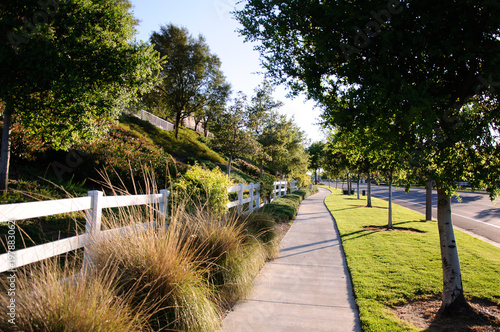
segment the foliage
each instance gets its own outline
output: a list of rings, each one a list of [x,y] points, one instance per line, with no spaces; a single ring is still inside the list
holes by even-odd
[[[220,116],[224,109],[231,93],[231,88],[230,84],[226,82],[222,72],[216,71],[212,73],[210,82],[208,84],[207,90],[200,100],[200,105],[194,115],[197,120],[202,120],[205,136],[207,136],[208,132],[211,128],[214,121]]]
[[[187,197],[190,201],[188,205],[189,209],[199,206],[205,209],[209,209],[217,213],[221,214],[227,211],[227,205],[229,201],[227,193],[228,188],[232,186],[231,180],[218,168],[212,170],[208,170],[198,165],[193,165],[175,184],[175,189],[181,197]]]
[[[270,201],[273,195],[275,178],[274,176],[268,174],[264,174],[259,178],[260,188],[260,197],[265,198],[269,201]]]
[[[236,158],[234,162],[237,167],[244,172],[256,178],[260,177],[260,170],[256,166],[249,162],[240,158]]]
[[[186,159],[186,163],[189,165],[194,165],[198,164],[210,170],[212,170],[217,167],[213,162],[194,157],[189,157]]]
[[[199,140],[201,136],[194,131],[186,128],[179,128],[179,136],[176,140],[175,135],[172,131],[164,131],[147,122],[134,117],[124,117],[120,120],[132,130],[137,132],[145,136],[155,144],[161,147],[167,153],[180,158],[193,157],[209,161],[215,163],[225,163],[226,161],[218,154],[212,150],[205,144]]]
[[[317,185],[318,181],[318,173],[317,173],[319,168],[323,167],[324,163],[325,151],[325,143],[324,143],[320,141],[319,142],[315,142],[310,145],[306,150],[306,152],[308,152],[310,156],[310,162],[309,167],[314,171],[315,177],[315,182]]]
[[[249,129],[260,143],[263,144],[259,139],[262,134],[266,124],[276,111],[283,106],[283,102],[274,100],[273,95],[274,87],[266,80],[254,90],[255,94],[251,99],[251,103],[248,107],[248,121],[247,125]],[[253,155],[253,159],[260,162],[261,170],[261,176],[264,163],[270,161],[271,158],[265,146],[261,146]]]
[[[145,138],[120,126],[113,126],[110,132],[103,138],[91,143],[83,143],[75,146],[75,151],[81,160],[74,172],[77,179],[90,179],[96,181],[102,181],[101,172],[106,172],[111,178],[112,183],[119,185],[122,181],[131,192],[135,186],[140,186],[145,183],[145,179],[148,175],[145,171],[144,166],[156,175],[158,184],[162,188],[166,188],[167,184],[167,178],[171,173],[175,174],[175,170],[171,162],[172,158],[160,148],[153,144]]]
[[[220,59],[215,55],[211,54],[203,36],[200,35],[197,39],[191,37],[186,29],[171,24],[160,27],[160,32],[154,32],[151,37],[151,42],[155,49],[163,56],[169,60],[160,71],[161,83],[152,92],[145,96],[145,102],[159,115],[158,111],[167,113],[166,115],[175,116],[175,124],[176,128],[175,137],[178,138],[178,131],[183,119],[192,113],[202,109],[207,99],[214,97],[217,89],[222,89],[222,97],[217,97],[212,102],[216,108],[219,103],[225,103],[224,93],[228,93],[229,88],[220,71]]]
[[[15,324],[9,323],[10,316],[6,314],[0,316],[0,330],[5,331],[131,331],[147,330],[147,320],[149,316],[142,308],[131,308],[128,295],[119,296],[112,282],[117,273],[109,270],[91,275],[85,273],[79,274],[80,270],[73,263],[67,264],[62,268],[57,260],[53,259],[47,262],[40,263],[34,267],[17,271],[15,278]],[[12,302],[6,291],[0,294],[0,302],[2,306],[7,308]],[[0,282],[3,289],[10,289],[5,277]]]
[[[240,221],[244,226],[244,228],[248,237],[258,239],[263,245],[267,252],[267,259],[273,259],[277,257],[279,253],[279,239],[277,235],[275,227],[276,225],[275,219],[270,215],[259,210],[257,210],[245,216],[240,216]]]
[[[306,174],[298,174],[300,175],[295,175],[294,179],[299,183],[297,185],[302,188],[304,188],[310,185],[311,181],[311,179],[310,175]]]
[[[304,148],[305,139],[304,134],[294,122],[293,120],[287,119],[285,115],[281,115],[277,113],[272,113],[258,138],[259,143],[263,146],[264,151],[270,156],[270,160],[266,164],[277,173],[288,174],[293,177],[297,175],[306,173],[309,165],[309,157]]]
[[[268,254],[265,246],[256,235],[265,232],[274,234],[274,228],[268,230],[264,224],[255,224],[251,229],[246,217],[230,213],[221,216],[205,209],[196,209],[189,213],[180,216],[182,224],[181,235],[183,242],[193,242],[191,246],[195,261],[202,262],[206,269],[205,276],[208,283],[214,287],[218,294],[218,305],[225,310],[231,308],[238,300],[246,297],[252,289],[253,278],[264,264]]]
[[[216,149],[229,156],[228,171],[229,176],[231,172],[231,161],[237,156],[244,154],[249,154],[254,153],[260,148],[257,142],[251,134],[247,127],[248,119],[248,112],[246,102],[246,97],[241,93],[235,101],[233,105],[229,106],[214,123],[212,130],[215,136],[212,142]]]
[[[366,208],[363,203],[354,198],[342,195],[339,189],[324,200],[327,206],[335,218],[340,234],[353,284],[360,315],[363,331],[415,331],[414,327],[403,324],[387,309],[422,299],[438,299],[442,291],[442,276],[440,251],[437,245],[439,238],[435,222],[426,222],[421,214],[394,205],[394,231],[375,230],[365,228],[372,226],[384,228],[386,221],[386,202],[379,199],[373,199],[374,209]],[[467,298],[493,302],[500,305],[500,293],[498,288],[500,265],[500,249],[464,233],[457,231],[457,237],[463,269],[463,277]],[[404,250],[394,250],[394,248],[404,248]]]
[[[136,99],[136,94],[148,91],[156,82],[154,73],[160,66],[159,57],[153,49],[145,44],[130,42],[135,32],[134,27],[136,22],[128,11],[131,4],[125,0],[109,3],[102,1],[94,2],[73,0],[44,8],[35,0],[21,2],[6,0],[0,8],[0,32],[5,37],[0,44],[0,100],[5,103],[4,118],[4,134],[9,137],[11,119],[15,114],[15,120],[45,143],[49,143],[56,149],[65,149],[78,140],[92,140],[99,137],[121,110]],[[2,153],[0,188],[6,186],[9,160],[7,153]],[[38,19],[41,12],[46,21],[31,23],[29,18]],[[5,138],[2,144],[6,147],[10,140]]]
[[[323,106],[325,124],[354,132],[353,128],[368,128],[375,137],[393,144],[389,150],[390,163],[398,163],[402,155],[415,176],[424,174],[427,179],[436,181],[438,192],[438,220],[443,258],[444,290],[442,312],[452,314],[467,308],[463,295],[458,256],[454,238],[449,201],[459,179],[467,181],[474,186],[485,185],[493,199],[500,191],[500,166],[498,136],[500,119],[498,111],[499,93],[492,78],[500,76],[500,40],[498,36],[500,18],[486,14],[500,9],[498,2],[442,1],[437,5],[429,0],[417,2],[391,2],[360,0],[345,2],[318,2],[251,0],[235,15],[245,28],[241,31],[249,40],[262,42],[259,47],[265,66],[276,80],[288,83],[295,92],[304,91]],[[385,165],[391,181],[393,171],[392,165]],[[378,5],[385,9],[378,12],[373,7]]]
[[[259,210],[265,213],[271,215],[278,222],[286,222],[294,219],[297,213],[300,202],[306,197],[317,192],[318,190],[316,187],[311,191],[308,189],[301,190],[278,198],[272,202],[264,206]]]
[[[146,303],[154,309],[153,314],[149,322],[156,331],[162,328],[190,331],[214,331],[220,326],[220,318],[218,309],[214,301],[214,295],[204,276],[202,263],[194,259],[191,243],[182,241],[180,233],[181,226],[173,221],[168,229],[162,224],[157,230],[153,229],[143,232],[132,232],[123,236],[119,234],[109,238],[98,238],[93,241],[90,250],[94,265],[92,270],[101,271],[117,270],[114,281],[120,291],[129,291],[134,306],[139,308]],[[143,216],[134,212],[126,218],[137,221],[143,220]],[[111,220],[111,224],[123,225],[124,220]],[[149,216],[145,221],[151,221]]]

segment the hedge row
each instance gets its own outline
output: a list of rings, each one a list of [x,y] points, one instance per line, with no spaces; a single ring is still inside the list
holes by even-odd
[[[318,192],[318,188],[314,186],[312,190],[307,189],[303,189],[292,192],[292,193],[276,199],[272,202],[268,204],[261,208],[262,212],[269,214],[273,216],[276,222],[285,222],[294,219],[298,211],[299,206],[302,200],[311,195]]]

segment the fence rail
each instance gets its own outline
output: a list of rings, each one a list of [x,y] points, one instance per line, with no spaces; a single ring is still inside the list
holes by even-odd
[[[101,225],[102,209],[129,206],[152,204],[158,204],[160,220],[166,218],[168,213],[167,202],[169,194],[169,190],[161,190],[159,194],[128,196],[105,196],[99,191],[90,191],[86,197],[36,202],[20,203],[4,205],[0,205],[0,223],[11,222],[23,219],[42,217],[59,214],[82,211],[86,211],[86,226],[84,234],[36,246],[10,252],[0,255],[0,272],[12,270],[22,266],[82,248],[89,244],[92,236],[110,236],[117,233],[122,235],[147,229],[156,225],[152,223],[146,223],[108,230],[101,232]],[[89,261],[88,255],[84,254],[84,263]]]
[[[136,116],[142,120],[147,121],[159,128],[167,131],[171,131],[175,130],[175,124],[171,122],[161,118],[151,113],[144,110],[140,110]],[[204,129],[201,127],[194,125],[189,122],[182,124],[187,128],[197,131],[198,133],[205,134]],[[214,137],[213,133],[207,132],[208,137]]]
[[[236,186],[234,186],[228,189],[228,193],[237,192],[238,194],[238,200],[228,203],[227,208],[237,207],[239,213],[241,213],[243,208],[244,204],[249,204],[248,211],[245,213],[249,213],[260,206],[260,183],[255,184],[251,183],[248,185],[244,185],[240,183]],[[248,191],[248,197],[244,198],[245,191]]]
[[[0,205],[0,223],[8,223],[20,220],[81,211],[86,211],[86,220],[85,233],[53,242],[13,251],[0,255],[0,273],[11,270],[52,257],[85,247],[90,244],[93,237],[108,237],[117,234],[125,235],[134,232],[139,232],[156,226],[156,222],[151,222],[102,231],[101,227],[102,209],[152,204],[159,204],[159,219],[165,219],[168,214],[168,198],[171,193],[167,190],[161,190],[159,194],[126,196],[104,196],[102,191],[90,191],[86,197],[35,202]],[[247,203],[249,209],[244,213],[249,213],[261,206],[260,184],[251,183],[247,185],[239,184],[228,189],[228,193],[238,192],[238,199],[227,204],[228,208],[237,207],[239,214]],[[284,196],[287,192],[287,181],[279,181],[274,183],[275,188],[273,192],[274,198]],[[298,189],[294,180],[290,185],[291,191]],[[89,263],[89,257],[84,250],[84,264]]]

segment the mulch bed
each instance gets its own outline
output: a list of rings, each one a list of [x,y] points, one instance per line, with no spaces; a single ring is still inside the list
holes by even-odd
[[[424,300],[409,303],[399,307],[393,308],[393,312],[402,320],[409,322],[419,329],[440,332],[463,332],[467,331],[482,332],[500,332],[500,306],[495,304],[482,301],[473,301],[469,302],[473,309],[472,313],[468,315],[453,317],[440,317],[436,315],[441,305],[441,300]]]

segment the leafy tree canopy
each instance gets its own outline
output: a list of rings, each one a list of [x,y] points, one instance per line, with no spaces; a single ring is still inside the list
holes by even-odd
[[[6,184],[10,151],[10,121],[21,123],[29,132],[56,148],[65,149],[78,140],[95,138],[107,128],[106,123],[115,118],[121,110],[136,99],[137,94],[148,91],[155,83],[154,74],[160,67],[159,57],[153,49],[144,44],[133,42],[135,21],[131,13],[129,1],[123,0],[111,2],[103,0],[91,1],[86,0],[48,1],[28,0],[24,1],[4,0],[0,5],[0,65],[0,100],[5,103],[3,136],[2,141],[2,189]]]

